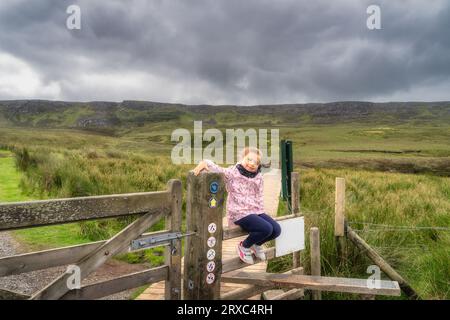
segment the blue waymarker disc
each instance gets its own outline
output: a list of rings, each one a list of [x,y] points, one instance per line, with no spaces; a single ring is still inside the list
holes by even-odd
[[[212,182],[210,185],[210,192],[214,194],[218,192],[219,186],[217,182]]]

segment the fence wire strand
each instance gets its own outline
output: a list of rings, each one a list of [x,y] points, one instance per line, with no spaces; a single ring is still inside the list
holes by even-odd
[[[358,221],[348,221],[349,226],[350,225],[355,225],[355,224],[367,226],[372,227],[372,229],[364,229],[354,230],[356,231],[369,232],[392,231],[420,231],[420,230],[424,231],[428,230],[439,231],[450,231],[450,227],[444,227],[436,226],[430,227],[416,226],[418,227],[410,226],[399,226],[382,224],[378,224]]]

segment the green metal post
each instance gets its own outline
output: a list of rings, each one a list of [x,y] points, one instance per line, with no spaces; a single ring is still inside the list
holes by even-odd
[[[292,141],[286,141],[286,158],[287,162],[286,163],[287,168],[286,172],[287,176],[286,175],[288,193],[287,200],[290,208],[292,191],[291,188],[291,174],[293,171],[293,158],[292,145]]]
[[[293,170],[293,158],[292,145],[292,141],[286,140],[281,140],[280,144],[281,162],[281,167],[282,173],[281,171],[282,181],[282,193],[283,199],[290,203],[291,195],[291,174]]]
[[[287,170],[286,161],[286,147],[285,140],[281,140],[280,143],[280,154],[281,166],[281,170],[282,196],[284,200],[286,200],[288,192],[286,178],[287,180],[287,173],[286,175]]]

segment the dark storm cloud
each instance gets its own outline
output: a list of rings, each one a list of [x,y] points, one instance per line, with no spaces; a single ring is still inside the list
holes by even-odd
[[[72,100],[113,100],[134,99],[192,103],[230,103],[243,104],[346,100],[445,100],[450,83],[450,4],[447,0],[429,2],[412,0],[398,1],[355,1],[245,0],[199,0],[183,1],[179,0],[89,1],[38,0],[34,1],[1,1],[0,11],[0,99],[17,98],[46,98]],[[82,29],[69,31],[65,28],[66,8],[72,4],[80,5],[82,13]],[[371,4],[381,5],[382,30],[369,31],[366,26],[366,7]],[[9,77],[5,70],[17,70],[17,77]]]

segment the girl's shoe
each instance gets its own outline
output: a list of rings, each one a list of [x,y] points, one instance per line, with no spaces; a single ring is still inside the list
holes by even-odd
[[[255,244],[253,245],[252,245],[250,249],[254,253],[257,258],[263,261],[267,260],[266,259],[266,255],[264,251],[264,248],[261,246]]]
[[[237,248],[237,252],[239,256],[240,259],[245,263],[250,264],[254,264],[254,261],[252,255],[252,251],[248,248],[243,247],[242,242],[242,241],[238,244]]]

